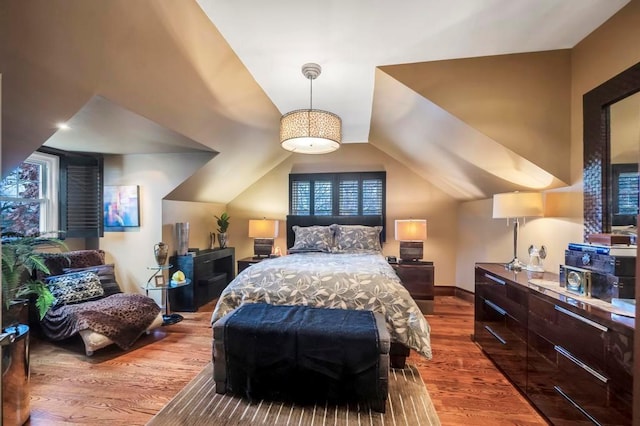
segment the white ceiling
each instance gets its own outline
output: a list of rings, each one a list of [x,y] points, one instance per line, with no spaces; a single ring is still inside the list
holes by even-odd
[[[309,106],[309,81],[301,74],[301,66],[308,62],[316,62],[324,68],[322,74],[314,83],[313,107],[334,112],[343,118],[343,142],[368,142],[373,100],[375,70],[377,66],[481,56],[571,48],[625,5],[629,0],[407,0],[397,2],[378,0],[327,0],[315,2],[284,0],[261,2],[254,0],[196,0],[281,113]]]

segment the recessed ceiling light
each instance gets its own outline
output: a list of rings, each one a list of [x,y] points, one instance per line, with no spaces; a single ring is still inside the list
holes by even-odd
[[[61,130],[69,130],[70,128],[71,127],[67,124],[63,122],[61,122],[57,124],[57,127]]]

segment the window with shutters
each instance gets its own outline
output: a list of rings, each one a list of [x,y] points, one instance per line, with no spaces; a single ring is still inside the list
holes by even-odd
[[[386,172],[363,172],[361,173],[329,173],[307,174],[290,174],[290,214],[303,216],[314,215],[319,216],[338,215],[343,216],[376,215],[385,216],[385,202]]]
[[[0,198],[1,224],[2,232],[12,232],[24,235],[39,235],[46,232],[58,230],[58,184],[59,160],[58,156],[35,152],[0,182]]]
[[[95,154],[67,152],[44,147],[32,155],[0,182],[0,222],[3,232],[14,232],[24,235],[33,235],[61,231],[60,237],[82,238],[102,236],[102,192],[103,188],[102,171],[102,156]]]

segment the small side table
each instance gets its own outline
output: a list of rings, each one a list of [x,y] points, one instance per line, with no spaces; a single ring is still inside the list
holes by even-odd
[[[403,285],[409,292],[416,302],[423,314],[433,314],[434,310],[434,266],[433,262],[423,261],[415,261],[411,262],[404,262],[392,264],[391,265],[400,279]]]
[[[183,316],[177,313],[171,313],[170,309],[169,294],[169,290],[171,290],[189,285],[191,284],[191,280],[187,279],[185,281],[181,282],[170,281],[170,284],[160,285],[160,286],[149,283],[143,286],[147,296],[150,290],[162,290],[164,294],[165,302],[165,312],[163,315],[163,325],[170,325],[175,324],[183,320]]]
[[[237,273],[239,274],[240,272],[254,264],[261,262],[261,261],[269,259],[268,257],[262,257],[258,258],[254,257],[246,257],[248,258],[244,258],[237,261]]]

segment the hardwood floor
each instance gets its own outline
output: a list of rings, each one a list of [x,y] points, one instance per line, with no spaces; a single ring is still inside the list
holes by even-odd
[[[213,305],[208,305],[196,313],[184,313],[185,320],[180,323],[157,330],[152,334],[141,338],[132,350],[127,352],[111,347],[97,351],[93,357],[86,358],[80,338],[65,345],[56,345],[32,338],[31,349],[31,425],[91,424],[128,425],[143,425],[201,370],[211,360],[211,330],[209,320]],[[411,354],[410,361],[418,366],[443,425],[545,425],[546,423],[470,340],[473,327],[473,309],[472,304],[453,297],[436,297],[435,314],[427,317],[432,329],[433,360],[428,361],[415,354]]]

